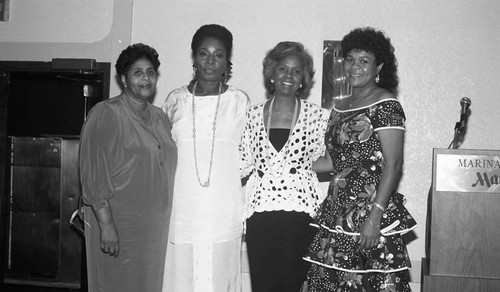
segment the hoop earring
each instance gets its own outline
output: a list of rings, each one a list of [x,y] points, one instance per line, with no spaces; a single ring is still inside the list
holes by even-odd
[[[227,65],[225,70],[222,75],[222,80],[223,84],[226,84],[231,77],[233,64],[232,63],[231,61],[227,61]]]
[[[375,82],[378,83],[379,83],[380,77],[378,73],[375,78]]]
[[[193,71],[193,80],[196,81],[197,79],[197,68],[195,64],[192,65]]]
[[[230,77],[230,72],[224,72],[222,75],[222,83],[225,84],[227,83],[231,76]]]

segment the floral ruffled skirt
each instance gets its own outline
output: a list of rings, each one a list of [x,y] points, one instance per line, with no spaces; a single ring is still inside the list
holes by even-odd
[[[366,198],[356,200],[328,197],[324,202],[314,225],[318,231],[304,259],[313,263],[308,275],[309,292],[318,291],[410,291],[408,283],[408,270],[411,266],[405,243],[404,243],[401,235],[408,232],[416,227],[416,222],[404,206],[404,195],[394,192],[381,219],[381,235],[378,245],[368,250],[362,250],[358,249],[359,231],[367,218],[372,207],[370,199]]]

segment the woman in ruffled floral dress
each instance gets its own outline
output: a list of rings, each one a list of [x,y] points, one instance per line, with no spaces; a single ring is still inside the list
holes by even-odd
[[[416,227],[415,221],[403,205],[405,199],[403,195],[396,192],[402,173],[405,124],[405,115],[401,105],[396,98],[398,81],[396,60],[390,40],[383,33],[372,28],[358,28],[346,35],[341,43],[346,73],[352,89],[352,95],[336,104],[332,111],[325,137],[328,153],[314,164],[316,172],[333,172],[334,176],[329,186],[327,199],[323,203],[316,220],[317,233],[308,253],[304,259],[313,263],[308,274],[308,291],[411,291],[408,282],[408,272],[410,261],[402,235]]]

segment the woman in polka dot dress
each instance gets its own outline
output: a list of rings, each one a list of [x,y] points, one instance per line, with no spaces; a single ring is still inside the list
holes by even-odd
[[[396,191],[402,174],[405,116],[401,105],[395,98],[398,82],[396,61],[390,41],[382,32],[369,28],[361,28],[351,31],[341,42],[345,68],[353,95],[334,106],[328,125],[326,136],[327,155],[318,160],[313,167],[317,171],[333,171],[334,176],[329,186],[327,198],[322,205],[315,224],[318,230],[305,259],[313,263],[308,274],[308,291],[410,291],[408,281],[409,257],[401,235],[416,227],[416,223],[403,205],[405,198]]]
[[[302,256],[306,252],[314,234],[314,230],[310,225],[324,197],[320,191],[318,179],[312,169],[312,162],[324,154],[324,137],[329,111],[302,99],[306,97],[311,86],[314,73],[312,59],[300,43],[282,42],[269,52],[263,61],[265,86],[271,99],[249,108],[241,146],[242,166],[242,178],[250,175],[247,183],[245,203],[246,232],[252,287],[252,291],[264,292],[269,291],[279,291],[296,292],[301,288],[310,264],[302,260]]]

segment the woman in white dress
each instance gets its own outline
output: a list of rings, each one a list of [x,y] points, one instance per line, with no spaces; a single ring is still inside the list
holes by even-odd
[[[179,162],[175,177],[173,207],[163,286],[163,292],[218,291],[241,291],[241,241],[243,229],[243,191],[239,174],[239,152],[238,148],[246,118],[245,113],[250,101],[246,93],[225,83],[230,76],[231,65],[232,35],[224,26],[211,24],[199,27],[192,40],[193,80],[187,85],[172,91],[168,96],[163,107],[173,125],[172,135],[178,149]]]

